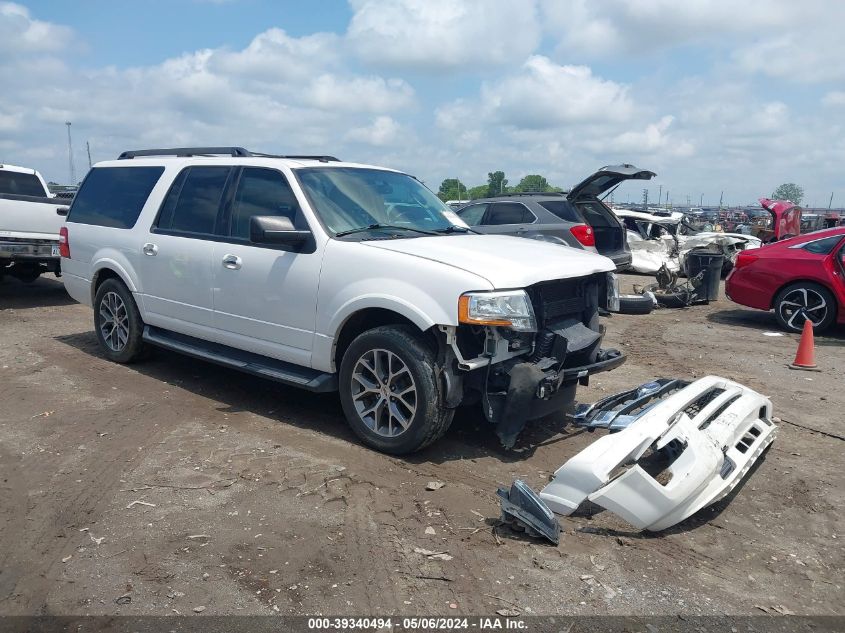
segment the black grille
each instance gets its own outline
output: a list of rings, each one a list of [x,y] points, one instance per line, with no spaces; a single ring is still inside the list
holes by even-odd
[[[564,317],[574,317],[587,324],[597,307],[596,303],[598,280],[595,275],[588,277],[560,280],[538,284],[530,288],[530,293],[534,310],[541,328],[553,321],[559,320]]]

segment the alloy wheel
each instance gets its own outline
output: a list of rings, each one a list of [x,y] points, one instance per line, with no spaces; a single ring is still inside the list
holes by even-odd
[[[417,388],[409,368],[399,356],[388,350],[382,349],[374,349],[366,352],[358,360],[353,369],[351,378],[352,400],[358,415],[367,427],[378,435],[386,437],[396,437],[407,430],[417,410]]]
[[[778,307],[781,318],[791,329],[801,330],[805,320],[809,320],[815,328],[826,319],[829,309],[825,297],[811,288],[797,288],[784,296]]]
[[[99,308],[100,323],[99,327],[102,338],[108,347],[115,352],[120,352],[127,344],[129,337],[129,318],[127,309],[123,299],[115,292],[111,291],[102,296]]]

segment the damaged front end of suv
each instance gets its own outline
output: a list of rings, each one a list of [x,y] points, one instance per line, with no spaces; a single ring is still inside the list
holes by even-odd
[[[492,423],[503,446],[511,449],[527,422],[572,407],[578,384],[587,385],[590,375],[618,367],[627,359],[620,350],[600,348],[605,326],[599,324],[599,310],[612,309],[619,298],[615,276],[611,273],[596,273],[583,277],[542,282],[520,290],[466,293],[459,298],[459,327],[441,327],[446,343],[445,375],[449,393],[464,403],[480,401],[487,419]]]

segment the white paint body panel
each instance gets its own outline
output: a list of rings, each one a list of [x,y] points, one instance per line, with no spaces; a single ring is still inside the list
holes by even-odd
[[[666,529],[725,496],[739,483],[762,452],[775,439],[777,427],[771,423],[771,402],[763,396],[737,383],[714,376],[708,376],[667,397],[622,431],[602,437],[573,457],[556,471],[553,480],[541,491],[540,496],[554,512],[570,515],[587,499],[615,513],[636,527],[653,531]],[[620,467],[637,461],[649,447],[661,448],[675,438],[687,446],[669,468],[671,479],[663,486],[637,464],[620,475],[610,478]],[[713,386],[725,390],[692,418],[681,412]],[[734,463],[734,469],[724,477],[719,473],[726,457]],[[745,452],[738,449],[743,438],[749,440]],[[726,408],[713,419],[713,414],[726,404]],[[698,428],[711,417],[710,424],[702,429]]]

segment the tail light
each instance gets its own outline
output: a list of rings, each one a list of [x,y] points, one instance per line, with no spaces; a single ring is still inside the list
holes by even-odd
[[[749,251],[741,251],[738,255],[734,265],[734,269],[739,269],[751,264],[760,258],[756,254]]]
[[[68,231],[66,227],[61,227],[59,235],[59,252],[61,257],[66,258],[70,258],[70,250],[68,236]]]
[[[583,245],[593,247],[595,246],[595,235],[592,227],[585,224],[579,224],[570,228],[570,231],[575,238]]]

